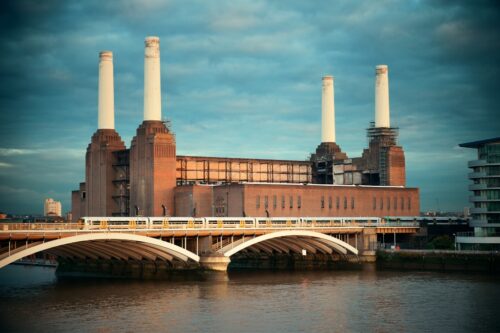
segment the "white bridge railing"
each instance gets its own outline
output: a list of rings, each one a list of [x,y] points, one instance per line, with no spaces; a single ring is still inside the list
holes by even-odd
[[[82,230],[102,230],[110,231],[131,230],[186,229],[252,229],[275,228],[283,229],[292,228],[322,228],[345,227],[419,227],[418,221],[409,222],[391,219],[384,219],[376,217],[276,217],[270,218],[260,217],[256,218],[244,217],[207,217],[203,218],[181,217],[84,217],[77,223],[0,223],[0,232],[13,231],[17,230],[21,231]]]

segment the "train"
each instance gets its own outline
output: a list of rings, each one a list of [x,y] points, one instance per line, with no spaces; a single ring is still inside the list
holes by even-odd
[[[232,228],[281,228],[334,227],[379,226],[385,223],[384,219],[376,217],[275,217],[271,218],[263,217],[84,217],[79,220],[82,229],[92,230],[93,229],[209,229]]]

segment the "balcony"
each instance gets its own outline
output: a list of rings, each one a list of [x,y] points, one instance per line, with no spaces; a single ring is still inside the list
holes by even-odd
[[[470,192],[471,191],[478,190],[483,190],[487,189],[487,184],[473,184],[469,185],[469,187]]]
[[[469,179],[484,178],[487,176],[485,172],[471,172],[473,173],[469,173],[468,176]]]
[[[471,214],[486,214],[488,212],[486,207],[482,207],[480,208],[471,208],[470,211]]]
[[[469,225],[472,227],[486,227],[488,226],[487,219],[472,219],[469,221]]]
[[[486,196],[469,196],[469,201],[472,202],[482,202],[487,201],[487,200]]]
[[[487,164],[486,160],[473,160],[468,162],[468,167],[470,168],[483,166]]]
[[[469,244],[500,244],[500,235],[498,234],[494,234],[486,236],[478,235],[476,235],[472,232],[458,232],[456,238],[456,243]]]

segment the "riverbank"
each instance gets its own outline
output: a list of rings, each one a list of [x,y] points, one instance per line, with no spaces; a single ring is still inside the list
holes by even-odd
[[[387,269],[420,270],[447,271],[459,271],[484,272],[498,274],[500,273],[500,253],[487,251],[461,251],[439,250],[378,250],[376,263],[378,268]]]

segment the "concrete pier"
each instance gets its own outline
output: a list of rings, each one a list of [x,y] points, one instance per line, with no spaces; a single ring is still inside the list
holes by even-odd
[[[224,272],[227,271],[228,266],[231,261],[230,258],[223,255],[218,254],[214,253],[215,254],[210,254],[203,256],[200,257],[200,261],[199,263],[201,267],[202,268],[206,270],[216,271],[220,272]]]

